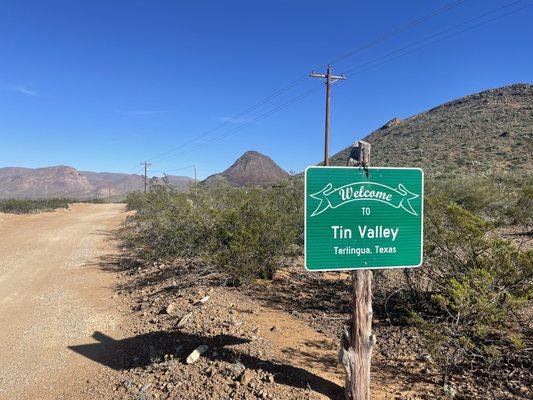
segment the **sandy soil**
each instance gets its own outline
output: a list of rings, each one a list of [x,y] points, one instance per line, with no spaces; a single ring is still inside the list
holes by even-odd
[[[126,216],[124,205],[102,205],[76,204],[66,210],[26,216],[0,214],[0,360],[2,367],[0,374],[0,399],[79,399],[100,398],[107,389],[106,384],[114,371],[74,351],[77,346],[96,342],[99,336],[94,332],[106,332],[120,337],[128,332],[123,332],[124,313],[118,297],[114,293],[114,274],[99,269],[99,258],[117,252],[110,234]],[[105,351],[105,346],[100,346],[100,351]]]

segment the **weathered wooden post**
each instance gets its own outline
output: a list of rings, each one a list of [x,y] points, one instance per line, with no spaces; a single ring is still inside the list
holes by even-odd
[[[353,312],[351,321],[344,326],[341,341],[341,346],[339,354],[339,360],[343,365],[346,371],[345,392],[346,399],[359,400],[368,400],[370,396],[370,373],[372,350],[375,343],[375,337],[372,333],[372,271],[368,269],[360,270],[352,271],[352,278],[353,297],[352,302]],[[371,144],[363,141],[357,141],[353,144],[346,166],[363,167],[367,175],[370,161]]]

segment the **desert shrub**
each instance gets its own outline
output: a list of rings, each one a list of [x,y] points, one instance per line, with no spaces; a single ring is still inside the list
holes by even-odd
[[[128,222],[129,226],[124,237],[134,246],[141,257],[148,259],[167,259],[175,257],[199,257],[205,262],[229,273],[236,283],[248,282],[255,278],[270,278],[286,256],[291,252],[299,253],[303,244],[303,199],[301,195],[303,190],[301,182],[291,182],[271,187],[234,188],[222,183],[213,187],[191,188],[185,192],[163,187],[156,187],[146,195],[137,193],[127,196],[128,208],[138,211]]]
[[[473,213],[479,214],[483,213],[486,217],[494,217],[494,210],[504,198],[503,191],[494,180],[485,178],[467,177],[456,177],[451,179],[438,181],[430,186],[430,191],[433,195],[447,198],[469,211]]]
[[[531,195],[533,184],[533,177],[529,175],[503,174],[505,175],[471,176],[443,176],[428,183],[426,192],[432,196],[455,203],[470,212],[497,225],[509,225],[514,224],[531,225],[532,215]]]
[[[50,211],[59,208],[68,208],[70,200],[61,198],[54,198],[52,199],[40,199],[36,200],[28,199],[12,199],[0,200],[0,212],[5,213],[12,213],[19,214]]]
[[[533,182],[529,182],[517,193],[516,200],[513,205],[506,210],[506,215],[509,219],[510,223],[515,224],[529,226],[533,225]]]
[[[408,272],[410,289],[416,297],[409,321],[420,327],[426,338],[429,351],[443,372],[443,379],[447,380],[454,370],[481,364],[486,365],[497,365],[519,341],[520,335],[513,323],[515,314],[528,303],[532,295],[531,280],[533,276],[533,251],[521,251],[508,242],[497,237],[492,232],[492,225],[455,204],[439,199],[427,198],[425,204],[425,262],[424,268]],[[515,336],[511,337],[508,332],[513,332]]]
[[[298,201],[292,203],[292,196],[290,191],[277,188],[254,188],[239,191],[240,196],[232,207],[222,209],[216,216],[216,224],[209,241],[207,259],[223,267],[240,281],[249,281],[255,278],[272,278],[273,274],[283,260],[290,245],[301,242],[303,229],[293,216],[300,214],[290,211]]]
[[[176,257],[194,257],[205,247],[207,234],[212,227],[213,221],[209,216],[212,212],[206,193],[202,191],[197,194],[189,192],[179,192],[171,188],[159,187],[147,194],[135,193],[131,194],[126,198],[129,210],[137,210],[136,215],[128,220],[131,229],[125,231],[125,238],[136,247],[137,252],[142,258],[151,260],[166,259]]]

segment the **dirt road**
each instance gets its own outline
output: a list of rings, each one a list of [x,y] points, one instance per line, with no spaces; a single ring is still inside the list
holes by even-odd
[[[123,327],[125,313],[119,299],[114,293],[114,274],[100,269],[98,264],[100,257],[112,254],[117,251],[110,234],[126,216],[124,205],[106,205],[75,204],[67,210],[26,216],[0,214],[0,399],[71,399],[100,398],[98,391],[106,390],[106,382],[95,383],[96,378],[115,373],[114,371],[73,351],[68,347],[96,342],[91,336],[96,332],[107,332],[119,337],[126,334]]]

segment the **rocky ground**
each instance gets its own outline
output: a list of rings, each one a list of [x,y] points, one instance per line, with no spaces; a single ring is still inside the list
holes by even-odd
[[[116,343],[120,357],[109,366],[122,371],[123,379],[117,383],[111,398],[160,399],[343,399],[344,372],[337,364],[338,339],[341,325],[349,315],[349,274],[315,274],[312,278],[295,267],[281,270],[272,282],[263,282],[248,288],[229,288],[222,277],[207,271],[198,273],[201,268],[180,263],[169,265],[154,264],[134,266],[122,263],[108,263],[108,267],[121,270],[119,292],[130,304],[138,322],[133,328],[135,336]],[[375,324],[378,341],[374,355],[372,377],[373,399],[439,399],[438,376],[414,331],[406,328],[393,327],[386,321],[376,320]],[[197,359],[189,356],[196,350],[203,352]]]
[[[172,264],[135,264],[129,259],[106,265],[121,272],[118,293],[129,303],[134,314],[133,337],[117,342],[117,351],[120,355],[109,365],[123,374],[108,397],[120,399],[343,399],[344,372],[337,364],[338,340],[340,329],[350,312],[349,275],[345,273],[308,273],[296,266],[280,270],[272,281],[264,281],[252,286],[236,288],[228,286],[224,277],[196,265],[179,261]],[[522,369],[516,376],[499,379],[484,373],[472,373],[454,378],[451,388],[442,389],[438,371],[423,346],[421,336],[412,328],[391,324],[387,310],[377,307],[374,327],[377,338],[372,367],[372,399],[438,399],[453,396],[458,399],[514,399],[529,398],[529,389],[523,385],[527,380]],[[383,285],[396,276],[379,276],[375,277]]]

